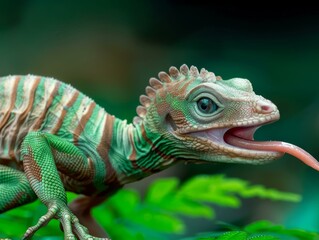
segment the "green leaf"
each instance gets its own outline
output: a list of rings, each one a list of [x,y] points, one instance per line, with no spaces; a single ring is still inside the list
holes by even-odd
[[[107,229],[109,236],[110,234],[111,239],[124,240],[130,239],[131,240],[143,240],[145,239],[142,233],[137,232],[129,226],[122,222],[120,223],[115,223],[111,225],[108,225]]]
[[[160,179],[151,184],[144,200],[137,191],[128,189],[122,189],[108,199],[106,203],[94,209],[93,213],[97,219],[108,232],[113,239],[123,240],[126,239],[138,240],[151,239],[165,239],[168,234],[178,234],[183,233],[186,228],[182,220],[181,216],[188,216],[196,218],[200,217],[211,219],[215,216],[214,209],[205,203],[212,203],[220,206],[229,207],[239,207],[241,203],[241,198],[246,198],[257,197],[295,202],[301,199],[299,195],[287,193],[257,185],[251,185],[246,181],[234,178],[228,178],[223,175],[202,175],[196,176],[181,184],[177,178]],[[296,229],[288,229],[283,226],[274,224],[267,221],[258,221],[241,228],[237,227],[232,229],[226,233],[207,233],[199,234],[196,239],[230,239],[229,236],[236,236],[235,240],[246,234],[249,239],[257,239],[261,240],[276,239],[275,236],[282,237],[293,237],[293,239],[310,240],[319,239],[318,234]],[[46,207],[38,201],[37,202],[15,209],[4,214],[0,215],[0,233],[7,236],[20,238],[28,227],[36,223],[40,217],[46,212]],[[64,235],[59,229],[59,221],[51,221],[46,227],[40,229],[36,236],[49,236],[53,238]],[[70,200],[76,197],[76,194],[68,193],[68,199]],[[6,224],[13,221],[15,224]]]
[[[303,230],[297,229],[288,229],[283,226],[280,225],[276,225],[268,221],[264,220],[260,220],[250,224],[245,227],[244,226],[244,230],[250,233],[260,233],[265,232],[272,233],[276,233],[284,235],[297,237],[298,239],[307,240],[315,239],[315,235],[319,240],[319,235],[315,233],[309,232]]]
[[[158,203],[163,201],[167,196],[172,195],[176,193],[176,189],[179,183],[179,180],[176,178],[167,178],[165,179],[160,179],[153,182],[149,188],[148,192],[147,193],[145,201],[149,203]]]
[[[271,236],[260,235],[258,236],[253,236],[246,239],[249,240],[256,240],[254,239],[261,240],[281,240],[277,237]]]
[[[119,191],[116,195],[112,196],[106,204],[109,207],[105,210],[108,211],[113,210],[115,214],[116,214],[120,217],[124,217],[129,215],[133,212],[134,212],[137,207],[140,203],[140,197],[138,193],[136,191],[127,189],[122,189],[124,190]]]
[[[134,222],[142,224],[144,226],[157,231],[168,233],[183,233],[185,228],[184,224],[179,218],[163,213],[156,213],[145,210],[143,210],[138,213],[133,220]]]
[[[206,218],[211,219],[215,216],[214,210],[211,207],[198,202],[186,199],[180,198],[176,198],[170,202],[170,204],[165,207],[166,210],[170,210],[173,213],[177,213],[193,217],[202,217]]]
[[[275,231],[279,231],[283,229],[283,227],[274,225],[274,224],[269,221],[265,220],[260,220],[247,225],[244,228],[244,230],[250,233],[254,233],[264,231],[268,231],[270,230]]]
[[[189,195],[194,195],[198,192],[203,192],[208,190],[209,188],[209,186],[212,182],[212,177],[210,177],[206,175],[201,175],[194,177],[185,182],[182,187],[181,187],[179,192],[182,194]]]
[[[300,229],[283,229],[281,232],[286,235],[291,236],[293,236],[301,240],[317,240],[319,239],[319,235],[318,233],[308,232],[304,230]]]
[[[222,190],[218,184],[223,180],[223,175],[211,176],[202,175],[191,179],[184,184],[181,188],[177,194],[180,196],[196,201],[201,201],[213,203],[217,204],[221,206],[236,207],[240,207],[240,202],[239,198],[233,195],[229,195]]]
[[[272,189],[267,189],[262,186],[256,185],[258,186],[253,186],[249,188],[245,189],[239,193],[240,195],[241,196],[245,198],[258,197],[270,199],[275,200],[280,200],[294,202],[300,202],[301,200],[301,196],[296,194],[290,193],[282,192]]]
[[[241,179],[233,178],[228,178],[223,175],[214,175],[216,176],[211,176],[212,179],[214,179],[214,185],[216,185],[220,191],[222,191],[230,193],[236,193],[240,192],[248,187],[248,182]]]
[[[217,240],[235,240],[233,239],[240,240],[247,240],[247,233],[242,231],[234,231],[230,232],[227,232],[223,234],[219,237],[218,236]]]

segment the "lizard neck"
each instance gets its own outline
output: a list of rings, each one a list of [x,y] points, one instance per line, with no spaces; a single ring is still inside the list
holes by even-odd
[[[114,119],[112,139],[110,157],[113,166],[117,173],[119,181],[123,184],[140,179],[162,170],[175,163],[176,159],[173,154],[168,153],[171,150],[169,142],[162,135],[153,133],[147,129],[144,123],[139,124],[135,126],[132,124],[127,124],[126,120]]]

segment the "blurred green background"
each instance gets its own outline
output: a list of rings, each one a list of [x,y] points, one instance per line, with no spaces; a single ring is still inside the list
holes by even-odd
[[[207,4],[202,1],[171,1],[167,0],[113,1],[98,0],[86,1],[63,1],[15,0],[13,1],[0,1],[0,75],[19,74],[33,74],[50,76],[69,83],[94,99],[109,112],[120,118],[131,120],[135,114],[139,95],[143,93],[150,77],[156,76],[159,71],[166,71],[172,65],[179,66],[184,63],[206,68],[227,79],[234,77],[248,78],[253,84],[255,92],[273,101],[281,110],[281,120],[258,131],[256,139],[282,140],[298,145],[311,153],[319,160],[319,72],[319,12],[315,8],[290,4],[284,8],[275,8],[264,5],[247,8],[243,5]],[[218,219],[225,221],[242,224],[259,219],[267,219],[290,226],[319,232],[319,174],[291,156],[286,156],[280,160],[267,165],[255,166],[222,164],[208,165],[178,165],[161,173],[131,185],[143,192],[152,179],[165,176],[178,176],[182,179],[186,179],[195,174],[204,173],[209,174],[224,173],[228,176],[246,179],[252,182],[283,190],[299,193],[304,197],[301,203],[284,203],[256,200],[246,200],[242,208],[233,210],[219,208]],[[211,227],[210,223],[188,220],[192,227],[187,234],[204,231]]]

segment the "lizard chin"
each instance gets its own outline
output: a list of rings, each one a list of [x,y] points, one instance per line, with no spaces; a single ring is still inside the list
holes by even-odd
[[[273,160],[277,159],[281,157],[286,153],[290,154],[314,169],[319,171],[319,162],[312,156],[307,152],[299,147],[289,143],[278,141],[254,141],[254,134],[258,128],[265,124],[258,124],[260,125],[253,126],[226,128],[214,129],[190,133],[193,135],[204,138],[209,141],[215,148],[216,146],[232,159],[236,157],[253,160],[263,160],[262,162]]]

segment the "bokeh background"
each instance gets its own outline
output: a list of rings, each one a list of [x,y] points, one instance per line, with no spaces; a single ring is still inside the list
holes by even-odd
[[[203,1],[153,0],[127,1],[107,1],[103,0],[79,1],[1,0],[0,5],[0,75],[19,74],[35,74],[54,77],[69,83],[94,99],[109,112],[123,119],[131,120],[135,114],[139,95],[143,93],[150,77],[156,76],[159,71],[166,70],[172,65],[179,66],[184,63],[206,68],[227,79],[234,77],[242,77],[250,79],[253,84],[255,92],[272,100],[281,110],[281,120],[258,131],[256,138],[266,140],[281,140],[293,143],[307,150],[319,159],[319,12],[315,8],[291,4],[282,8],[263,5],[246,7],[241,4],[230,5],[207,3]],[[243,178],[254,183],[297,193],[303,195],[303,201],[299,203],[283,203],[260,200],[246,200],[242,208],[234,210],[219,209],[217,218],[222,221],[243,224],[259,219],[266,219],[292,227],[296,227],[319,232],[319,174],[291,156],[286,156],[280,160],[267,165],[257,166],[223,164],[205,165],[178,165],[152,177],[130,185],[143,192],[148,184],[155,178],[167,176],[179,176],[182,180],[196,174],[207,174],[224,173],[228,176]],[[211,223],[188,220],[192,227],[186,233],[190,235],[212,228]]]

